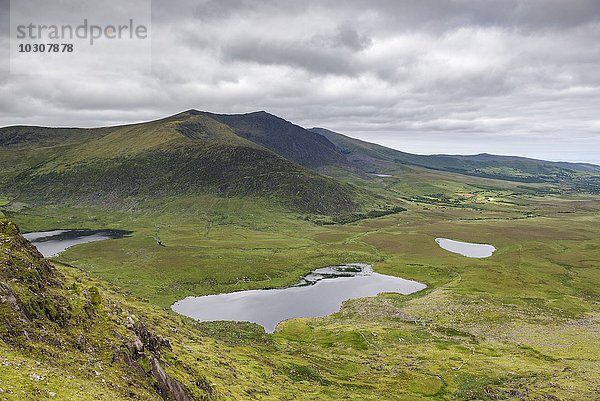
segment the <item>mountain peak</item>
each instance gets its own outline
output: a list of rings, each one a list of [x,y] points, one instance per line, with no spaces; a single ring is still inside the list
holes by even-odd
[[[239,136],[262,146],[276,153],[305,167],[316,168],[331,164],[346,165],[348,161],[327,138],[277,116],[263,110],[244,114],[210,114],[211,117],[228,126]]]
[[[264,110],[253,111],[244,113],[216,113],[208,111],[204,111],[192,108],[180,112],[165,118],[171,118],[175,117],[188,116],[207,115],[212,117],[217,116],[233,117],[235,116],[258,117],[270,117],[283,120],[282,118],[275,115]]]
[[[202,114],[202,111],[195,109],[192,108],[179,113],[175,114],[176,116],[179,115],[197,115]]]

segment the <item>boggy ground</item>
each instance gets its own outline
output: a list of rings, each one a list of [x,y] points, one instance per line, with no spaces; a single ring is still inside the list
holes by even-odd
[[[209,382],[215,399],[393,400],[460,399],[595,400],[600,392],[600,305],[600,201],[592,197],[577,196],[563,197],[513,195],[509,192],[465,197],[455,208],[443,202],[406,199],[407,212],[343,225],[320,225],[265,201],[232,198],[196,197],[145,205],[132,211],[63,207],[28,207],[5,213],[25,230],[60,228],[115,228],[135,231],[132,237],[82,245],[66,251],[54,262],[62,273],[91,282],[150,323],[158,333],[170,339],[174,355]],[[281,324],[274,335],[265,335],[259,326],[242,323],[195,323],[166,309],[172,302],[184,296],[289,285],[314,268],[343,262],[369,262],[376,271],[426,283],[429,289],[410,296],[390,294],[347,302],[339,313],[325,318],[292,320]],[[492,244],[498,249],[489,259],[470,259],[441,250],[433,240],[437,237]],[[24,372],[35,368],[38,357],[2,351],[0,389],[8,379],[6,364],[21,361]],[[59,382],[63,370],[73,369],[67,359],[54,366],[41,362],[47,379],[41,384],[22,379],[33,387]]]

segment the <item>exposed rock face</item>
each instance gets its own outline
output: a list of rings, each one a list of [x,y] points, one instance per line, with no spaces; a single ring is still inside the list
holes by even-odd
[[[139,323],[135,330],[141,341],[146,347],[149,351],[159,355],[160,349],[164,347],[170,349],[171,349],[169,341],[159,335],[155,335],[150,332],[147,327],[143,323]]]
[[[127,316],[125,322],[125,326],[129,329],[133,329],[135,325],[134,321],[132,316]]]
[[[150,356],[149,358],[150,366],[150,374],[157,382],[157,386],[160,394],[167,400],[184,401],[192,401],[195,399],[182,384],[168,375],[164,370],[157,359]]]
[[[181,401],[194,401],[195,397],[191,393],[183,384],[169,375],[162,366],[160,360],[160,352],[162,348],[171,349],[169,341],[161,336],[151,333],[145,324],[141,323],[133,324],[133,317],[127,316],[125,323],[126,327],[135,332],[135,339],[125,344],[126,352],[121,352],[121,358],[132,368],[139,374],[148,377],[153,382],[157,392],[166,400]],[[210,395],[213,391],[208,384],[202,382],[200,387]],[[146,369],[141,365],[140,360],[145,357],[148,363],[148,368]]]

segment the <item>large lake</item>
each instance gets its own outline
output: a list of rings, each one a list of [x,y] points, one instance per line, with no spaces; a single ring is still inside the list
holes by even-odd
[[[481,244],[464,242],[443,238],[436,238],[435,240],[438,245],[442,248],[448,251],[472,258],[483,258],[490,257],[496,249],[494,246],[486,244]]]
[[[22,235],[33,244],[44,257],[51,257],[56,256],[61,252],[68,248],[79,244],[92,242],[110,239],[121,238],[129,234],[129,231],[113,230],[69,230],[65,229],[40,232],[33,232]]]
[[[417,282],[373,272],[371,266],[366,264],[348,264],[348,265],[329,267],[318,269],[303,278],[298,285],[282,289],[254,290],[198,297],[188,297],[171,305],[174,311],[201,321],[215,321],[224,320],[253,322],[263,326],[268,333],[272,333],[280,321],[294,318],[327,316],[338,311],[343,302],[350,299],[374,296],[384,292],[391,292],[409,294],[425,289],[426,285]]]

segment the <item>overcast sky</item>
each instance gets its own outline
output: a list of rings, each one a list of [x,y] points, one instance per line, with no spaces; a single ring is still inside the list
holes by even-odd
[[[476,0],[262,1],[229,0],[164,2],[152,1],[151,71],[124,71],[114,76],[97,73],[120,60],[98,58],[89,74],[55,71],[49,75],[23,75],[6,70],[7,29],[0,35],[3,53],[0,80],[0,126],[19,124],[97,126],[158,118],[190,108],[227,113],[265,110],[306,127],[318,126],[413,153],[488,153],[520,155],[555,160],[600,162],[600,0]],[[58,3],[39,0],[36,13],[57,12]],[[7,0],[1,0],[2,26],[6,28]]]

